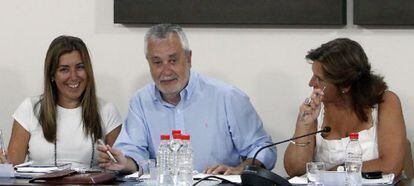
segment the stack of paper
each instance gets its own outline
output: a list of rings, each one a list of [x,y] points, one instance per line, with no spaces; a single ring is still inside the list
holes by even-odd
[[[241,176],[239,175],[220,175],[204,174],[200,173],[198,174],[193,176],[194,181],[195,180],[198,180],[204,178],[208,176],[216,176],[229,181],[235,183],[241,183]],[[214,179],[213,177],[212,179]]]
[[[56,165],[54,164],[42,164],[34,163],[30,161],[19,165],[17,165],[13,168],[15,168],[15,176],[18,177],[22,177],[29,178],[40,175],[46,173],[56,170],[68,169],[71,168],[71,164],[69,163],[60,163]]]
[[[390,173],[392,174],[383,174],[381,179],[362,179],[362,184],[365,185],[371,185],[388,184],[392,184],[394,180],[394,174]],[[345,181],[345,175],[343,172],[329,171],[325,171],[325,173],[329,172],[331,177],[332,178],[336,180],[338,182],[336,183],[341,182],[341,183]],[[295,184],[299,184],[297,185],[303,184],[307,184],[308,182],[306,176],[307,175],[304,175],[300,177],[294,177],[289,180],[290,183]],[[335,184],[333,185],[337,185],[339,184]]]

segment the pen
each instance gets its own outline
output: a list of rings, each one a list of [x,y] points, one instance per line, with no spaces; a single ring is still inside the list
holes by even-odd
[[[119,162],[117,161],[109,150],[106,151],[106,152],[109,157],[110,158],[112,162],[117,163]],[[100,145],[104,145],[105,147],[105,143],[100,139],[98,139],[98,142]]]

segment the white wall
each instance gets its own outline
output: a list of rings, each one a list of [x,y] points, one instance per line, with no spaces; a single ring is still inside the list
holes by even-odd
[[[308,50],[337,37],[349,37],[361,43],[365,49],[374,69],[385,76],[390,88],[399,95],[403,105],[408,137],[413,143],[414,119],[413,113],[414,101],[414,87],[412,82],[414,78],[414,29],[364,29],[350,24],[343,28],[259,28],[215,28],[185,27],[193,53],[193,69],[235,85],[242,89],[250,96],[253,103],[264,122],[266,130],[270,133],[275,142],[289,137],[293,134],[295,118],[297,114],[298,106],[311,91],[307,84],[311,74],[310,66],[304,61],[304,56]],[[46,51],[49,44],[56,36],[63,34],[78,36],[86,42],[91,52],[99,96],[116,104],[122,115],[126,117],[128,100],[136,90],[151,81],[143,50],[143,36],[148,27],[131,27],[113,23],[113,0],[68,0],[64,1],[48,0],[15,0],[1,2],[0,11],[0,83],[2,87],[0,93],[0,127],[6,134],[6,141],[10,135],[13,112],[25,97],[41,94],[43,66]],[[281,145],[278,150],[278,160],[275,171],[286,176],[283,166],[283,157],[286,145]]]

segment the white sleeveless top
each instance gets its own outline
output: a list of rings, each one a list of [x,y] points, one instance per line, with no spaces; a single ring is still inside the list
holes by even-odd
[[[347,145],[349,141],[349,137],[344,138],[336,140],[329,140],[325,139],[320,135],[316,135],[316,147],[314,157],[314,161],[323,162],[325,163],[327,170],[332,168],[345,162],[345,150]],[[372,127],[368,129],[363,130],[359,132],[359,141],[361,145],[363,153],[362,160],[366,161],[379,158],[378,151],[377,135],[378,115],[378,107],[379,106],[375,105],[371,112],[372,116]],[[322,104],[321,114],[318,118],[318,130],[320,130],[323,122],[324,114],[324,109]]]
[[[68,109],[58,106],[56,107],[56,119],[57,129],[56,134],[57,140],[56,147],[57,163],[72,163],[71,168],[89,168],[92,157],[92,151],[94,154],[93,161],[93,167],[97,166],[98,152],[92,150],[92,140],[90,136],[85,135],[83,127],[82,114],[82,108],[78,107],[73,109]],[[30,133],[30,138],[28,146],[28,160],[31,161],[42,164],[54,164],[54,143],[47,142],[44,136],[43,131],[33,107],[40,99],[39,95],[34,97],[26,98],[17,109],[13,115],[13,117],[24,129]],[[114,104],[106,102],[98,97],[98,104],[100,116],[102,120],[102,125],[103,135],[105,136],[122,124],[122,119]],[[36,111],[37,113],[39,108],[38,106]]]

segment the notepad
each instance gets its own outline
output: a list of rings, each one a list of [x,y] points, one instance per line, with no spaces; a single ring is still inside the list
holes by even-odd
[[[54,170],[67,169],[71,168],[71,163],[59,163],[55,165],[56,164],[48,164],[38,163],[28,162],[18,165],[16,165],[15,168],[16,172],[23,173],[46,173]]]

